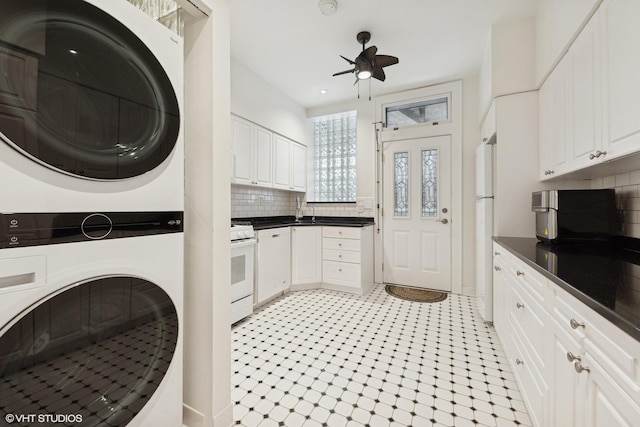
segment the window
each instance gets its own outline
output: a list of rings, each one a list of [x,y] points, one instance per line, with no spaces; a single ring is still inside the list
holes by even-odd
[[[357,131],[357,116],[356,111],[346,113],[336,114],[313,119],[313,139],[314,143],[313,154],[313,194],[309,201],[316,202],[356,202],[356,153]]]
[[[449,95],[445,95],[413,102],[389,106],[384,108],[386,128],[394,128],[418,124],[445,121],[449,121]]]

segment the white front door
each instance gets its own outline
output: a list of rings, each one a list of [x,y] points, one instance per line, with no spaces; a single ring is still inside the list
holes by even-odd
[[[445,291],[451,291],[451,230],[450,226],[451,172],[451,136],[440,136],[389,142],[384,143],[383,156],[383,281],[389,283]]]

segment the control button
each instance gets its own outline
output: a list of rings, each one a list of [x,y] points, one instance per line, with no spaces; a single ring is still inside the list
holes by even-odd
[[[18,223],[19,224],[17,219],[11,219],[10,222],[10,228],[14,228],[18,227]]]
[[[14,245],[19,244],[19,240],[17,236],[12,236],[10,239],[10,244]]]
[[[113,224],[110,218],[103,214],[98,213],[87,216],[83,221],[81,227],[82,233],[88,238],[92,240],[98,240],[107,237],[113,229]]]

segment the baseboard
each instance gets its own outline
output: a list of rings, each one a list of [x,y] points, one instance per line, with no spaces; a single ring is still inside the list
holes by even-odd
[[[476,295],[476,289],[475,285],[463,285],[462,290],[462,294],[466,296],[475,297]]]
[[[227,407],[223,409],[220,413],[214,416],[214,427],[230,427],[234,424],[233,415],[233,405],[231,402]]]
[[[234,424],[233,417],[233,404],[231,403],[213,418],[213,424],[206,423],[206,416],[202,413],[183,403],[183,427],[207,427],[210,425],[214,427],[230,427]]]

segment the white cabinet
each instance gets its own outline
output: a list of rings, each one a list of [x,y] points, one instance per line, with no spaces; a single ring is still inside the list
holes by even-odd
[[[233,155],[232,164],[232,183],[247,185],[254,185],[266,187],[271,187],[273,182],[272,173],[272,132],[244,119],[232,115],[231,121],[232,141],[232,151]]]
[[[305,146],[253,123],[238,116],[231,115],[232,165],[232,184],[239,184],[281,189],[300,192],[306,192],[306,150]]]
[[[583,427],[635,426],[640,418],[640,343],[558,286],[550,282],[542,275],[509,252],[506,248],[494,243],[494,299],[496,310],[496,328],[533,423],[537,427]]]
[[[602,80],[604,120],[603,124],[605,144],[608,158],[616,157],[640,150],[640,81],[640,26],[637,21],[640,14],[640,2],[636,0],[605,0],[601,5],[602,35],[602,55],[603,59]]]
[[[290,285],[291,265],[291,231],[289,227],[277,228],[257,231],[256,258],[256,303],[260,304],[284,291],[288,290]]]
[[[324,287],[360,294],[366,293],[373,284],[373,227],[328,227],[323,227],[322,283]]]
[[[280,189],[296,191],[302,192],[306,191],[306,147],[282,136],[276,134],[274,137],[274,187]]]
[[[322,226],[301,226],[299,227],[292,227],[291,249],[292,285],[311,284],[316,284],[322,281]]]

